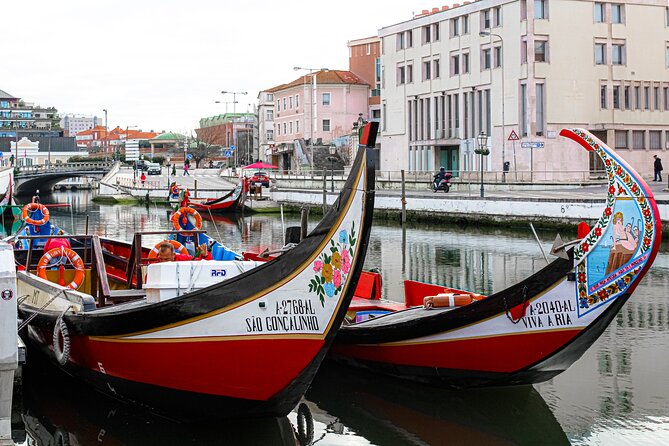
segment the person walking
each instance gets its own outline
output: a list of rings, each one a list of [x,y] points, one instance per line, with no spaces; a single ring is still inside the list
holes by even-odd
[[[144,186],[146,181],[146,176],[144,172],[143,171],[140,178],[141,182],[141,185]]]
[[[190,176],[189,171],[189,165],[188,163],[184,163],[183,170],[183,176],[187,176],[186,175]]]
[[[652,181],[657,181],[661,182],[662,180],[662,175],[661,173],[663,169],[661,161],[661,159],[656,155],[653,156],[654,160],[654,180]]]

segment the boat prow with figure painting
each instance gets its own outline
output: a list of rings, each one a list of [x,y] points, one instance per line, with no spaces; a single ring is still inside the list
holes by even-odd
[[[661,242],[661,223],[657,205],[650,189],[639,174],[614,151],[588,132],[580,129],[564,129],[560,134],[600,157],[605,165],[608,182],[605,210],[592,229],[582,222],[578,240],[553,246],[558,258],[528,278],[508,288],[487,296],[457,289],[412,281],[405,281],[405,304],[380,299],[380,275],[365,272],[361,277],[344,326],[340,329],[331,352],[332,357],[348,364],[407,379],[447,387],[464,387],[534,383],[549,379],[563,371],[580,358],[609,325],[653,263]]]
[[[351,173],[335,204],[318,225],[304,240],[276,261],[261,263],[246,260],[213,241],[198,226],[197,211],[180,208],[171,219],[181,230],[149,233],[173,235],[152,250],[141,245],[146,233],[136,233],[132,244],[99,239],[96,235],[68,236],[72,248],[46,253],[32,247],[17,250],[19,310],[29,342],[57,362],[62,369],[107,394],[143,406],[155,412],[183,420],[199,420],[229,417],[276,416],[287,414],[304,394],[342,323],[365,258],[373,212],[375,171],[370,148],[359,149]],[[337,283],[315,283],[314,263],[343,249],[350,254],[350,264],[333,271]],[[198,248],[207,248],[206,260],[168,261],[174,259],[173,247],[190,259]],[[74,258],[75,269],[54,267],[55,263],[67,263]],[[153,263],[152,258],[157,256],[168,262]],[[35,240],[30,235],[18,239]]]

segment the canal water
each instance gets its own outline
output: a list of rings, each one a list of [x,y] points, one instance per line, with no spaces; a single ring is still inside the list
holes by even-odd
[[[669,444],[669,254],[665,244],[648,275],[602,336],[570,369],[548,382],[533,386],[465,391],[446,391],[353,371],[330,364],[323,367],[300,405],[285,418],[192,426],[183,425],[155,417],[91,391],[32,356],[25,370],[23,394],[17,401],[14,422],[17,444],[58,445],[118,444],[139,445],[208,444],[299,445],[439,445],[443,444],[528,445],[570,444],[583,445]],[[403,302],[402,280],[409,279],[445,284],[489,294],[521,280],[546,265],[531,232],[420,223],[408,226],[404,231],[398,224],[378,222],[373,228],[365,267],[382,271],[384,296]],[[71,207],[52,209],[51,218],[68,232],[81,233],[86,230],[107,237],[130,240],[133,232],[169,227],[165,207],[99,205],[91,202],[91,192],[57,193],[43,199],[47,202],[71,203]],[[277,214],[233,219],[220,217],[204,223],[204,229],[237,251],[282,247],[284,227],[298,225],[297,216],[287,215],[283,223]],[[550,231],[538,231],[547,252],[556,233]]]

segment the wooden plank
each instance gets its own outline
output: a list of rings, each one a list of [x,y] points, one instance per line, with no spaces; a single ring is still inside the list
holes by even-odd
[[[134,264],[135,262],[136,279],[137,289],[142,289],[142,284],[141,257],[142,253],[141,244],[141,233],[136,233],[134,237],[135,253],[135,259]]]
[[[93,264],[97,273],[97,279],[99,280],[100,294],[100,306],[104,306],[106,300],[111,294],[104,261],[103,253],[99,237],[96,235],[92,235]]]
[[[127,282],[126,284],[128,288],[132,288],[132,279],[134,272],[134,266],[136,246],[135,245],[136,239],[133,239],[127,265],[126,272]],[[140,251],[141,253],[141,248]]]

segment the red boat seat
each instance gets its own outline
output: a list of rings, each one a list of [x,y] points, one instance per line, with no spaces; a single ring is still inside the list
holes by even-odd
[[[363,271],[360,276],[353,296],[366,299],[377,300],[381,298],[381,277],[379,273]]]
[[[442,286],[409,280],[404,281],[405,301],[407,307],[422,306],[424,305],[424,298],[427,296],[432,296],[444,293],[467,294],[473,294],[465,290],[461,290]],[[484,298],[485,296],[474,294],[476,297]]]

